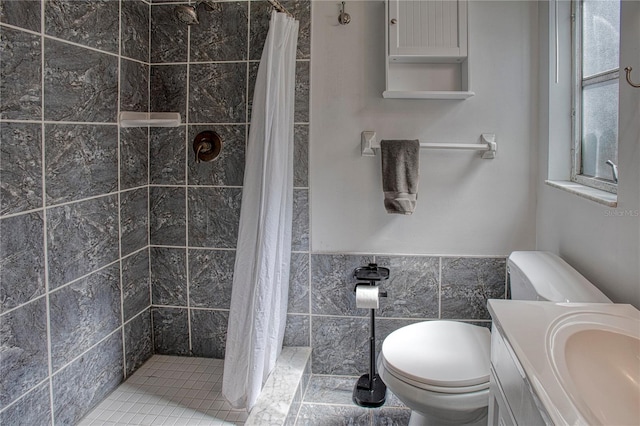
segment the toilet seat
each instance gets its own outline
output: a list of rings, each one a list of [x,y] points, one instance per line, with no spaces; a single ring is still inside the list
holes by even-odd
[[[418,323],[403,327],[390,334],[383,342],[380,362],[383,368],[399,380],[425,390],[443,393],[466,393],[480,391],[489,388],[490,352],[490,332],[486,328],[460,322],[439,320]]]

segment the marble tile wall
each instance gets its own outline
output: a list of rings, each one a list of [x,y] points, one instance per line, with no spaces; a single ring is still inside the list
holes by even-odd
[[[154,348],[155,353],[223,358],[224,354],[244,172],[245,150],[251,116],[251,103],[258,66],[267,32],[271,7],[263,0],[220,1],[214,3],[214,11],[198,8],[200,24],[189,27],[175,19],[175,6],[189,2],[177,0],[151,2],[150,107],[152,111],[178,111],[184,116],[183,125],[174,129],[151,129],[149,158],[151,271]],[[282,2],[301,21],[296,66],[296,99],[295,126],[293,267],[300,299],[308,290],[309,253],[308,170],[310,22],[311,0],[297,0]],[[223,151],[214,162],[196,163],[192,146],[195,136],[203,130],[215,130],[223,140]],[[308,328],[308,319],[291,315],[289,327],[294,340],[300,326]]]
[[[151,3],[144,0],[75,1],[69,0],[0,0],[0,378],[0,425],[73,424],[152,354],[148,202],[149,198],[148,129],[119,129],[117,122],[118,111],[149,111]]]
[[[378,352],[383,339],[398,328],[418,321],[442,319],[458,320],[489,327],[491,323],[486,304],[488,298],[506,298],[506,259],[502,257],[443,257],[437,256],[373,254],[369,255],[312,253],[310,261],[310,280],[305,296],[302,291],[290,293],[289,306],[290,316],[296,316],[300,322],[310,323],[310,327],[300,326],[289,331],[289,336],[297,345],[309,341],[312,348],[312,373],[317,374],[344,375],[358,375],[366,373],[368,369],[370,318],[369,310],[356,308],[354,288],[357,281],[352,277],[354,268],[372,262],[390,268],[390,279],[381,283],[380,288],[388,294],[380,299],[380,305],[376,313],[376,339]],[[297,283],[295,289],[304,285]]]

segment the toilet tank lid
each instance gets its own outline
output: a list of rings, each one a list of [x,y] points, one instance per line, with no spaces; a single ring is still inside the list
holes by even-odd
[[[550,252],[538,251],[515,251],[508,257],[508,268],[511,275],[512,286],[515,276],[532,286],[540,300],[544,300],[556,302],[612,303],[607,297],[590,282],[560,257]]]

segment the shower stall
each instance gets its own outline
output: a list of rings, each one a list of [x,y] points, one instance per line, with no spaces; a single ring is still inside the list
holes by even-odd
[[[143,0],[85,1],[6,1],[0,4],[0,130],[2,146],[0,216],[0,304],[1,344],[0,424],[74,424],[155,354],[222,359],[225,355],[243,187],[245,159],[255,82],[273,7],[266,1],[207,2],[196,9],[199,25],[186,25],[176,17],[176,7],[190,7],[188,2],[150,2]],[[301,25],[296,57],[294,125],[295,139],[293,180],[292,277],[284,346],[310,346],[307,313],[296,306],[296,294],[306,290],[298,272],[309,266],[307,153],[309,72],[310,1],[302,0],[286,4]],[[177,127],[119,127],[118,114],[122,112],[179,112],[183,122]],[[195,136],[203,130],[216,130],[224,144],[215,162],[197,163],[190,148]]]

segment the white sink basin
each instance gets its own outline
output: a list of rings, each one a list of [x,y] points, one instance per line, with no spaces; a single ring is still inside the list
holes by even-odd
[[[635,318],[592,312],[583,312],[562,316],[551,325],[547,338],[547,349],[554,374],[586,423],[590,425],[640,425],[640,321]]]

